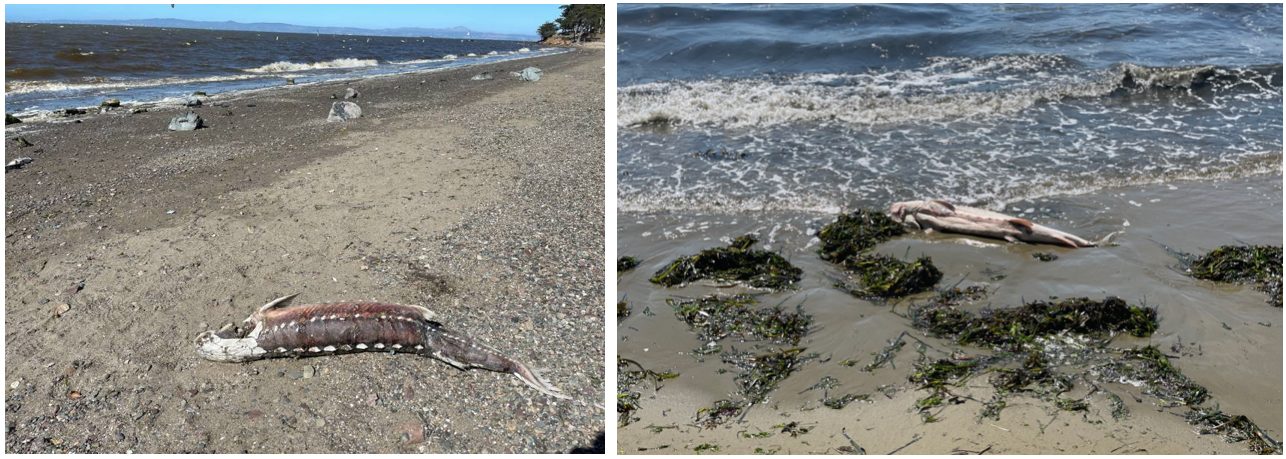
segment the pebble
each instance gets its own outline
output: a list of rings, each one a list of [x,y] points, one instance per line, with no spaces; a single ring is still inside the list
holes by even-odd
[[[65,314],[71,310],[71,306],[67,303],[61,303],[54,307],[53,313],[54,311],[54,317],[60,317]]]
[[[312,366],[306,366],[302,372],[302,379],[308,379],[313,378],[316,374],[316,368]]]

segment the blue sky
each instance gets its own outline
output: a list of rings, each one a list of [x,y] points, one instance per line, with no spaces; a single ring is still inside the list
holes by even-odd
[[[164,18],[206,21],[265,22],[312,26],[336,26],[378,29],[404,27],[418,27],[439,28],[462,26],[475,31],[533,35],[540,24],[556,19],[561,13],[557,5],[341,5],[333,4],[311,5],[242,5],[180,4],[173,8],[168,4],[132,5],[27,5],[7,4],[5,8],[5,22],[36,22],[56,20],[96,20]]]

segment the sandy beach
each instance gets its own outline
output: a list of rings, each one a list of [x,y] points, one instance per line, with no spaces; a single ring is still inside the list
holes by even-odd
[[[6,452],[265,453],[531,453],[603,448],[603,239],[604,51],[581,48],[564,54],[444,71],[272,89],[210,98],[196,110],[207,126],[192,132],[170,132],[165,127],[182,109],[154,107],[143,113],[116,112],[6,126],[6,161],[25,155],[35,161],[6,175]],[[426,305],[445,326],[539,369],[572,399],[560,401],[538,393],[506,374],[460,370],[426,357],[372,353],[227,364],[199,359],[192,341],[198,333],[240,320],[272,298],[299,292],[297,303],[367,300]],[[350,87],[360,90],[361,119],[327,124],[330,105]],[[524,82],[510,74],[528,66],[542,68],[543,79]],[[495,80],[470,80],[481,72],[493,72]]]
[[[1066,395],[1088,401],[1084,411],[1065,411],[1031,395],[1011,397],[997,420],[979,416],[995,390],[985,377],[976,377],[953,389],[961,398],[931,411],[931,421],[922,416],[915,404],[928,393],[907,380],[917,359],[917,342],[909,339],[890,364],[867,372],[861,368],[903,331],[926,344],[925,354],[933,359],[985,354],[982,349],[927,336],[904,317],[910,305],[927,300],[929,293],[883,304],[852,297],[833,286],[844,273],[818,257],[816,231],[834,219],[835,215],[774,212],[695,215],[657,212],[619,215],[620,255],[640,258],[639,267],[618,277],[620,295],[632,312],[619,322],[619,355],[654,371],[678,373],[655,390],[650,382],[641,383],[638,419],[620,430],[619,454],[664,454],[837,453],[862,447],[868,454],[1040,453],[1112,454],[1247,454],[1246,443],[1227,443],[1218,435],[1200,435],[1182,417],[1185,407],[1165,407],[1130,384],[1107,382],[1096,387],[1077,381]],[[1046,198],[1012,205],[1035,210],[1033,219],[1094,239],[1118,230],[1117,246],[1075,250],[938,234],[913,234],[878,245],[876,252],[900,258],[928,255],[944,275],[937,287],[980,285],[989,295],[969,309],[1010,307],[1047,297],[1116,297],[1158,308],[1159,329],[1148,338],[1115,335],[1110,348],[1156,345],[1185,376],[1209,389],[1211,400],[1226,413],[1245,415],[1275,438],[1281,438],[1282,311],[1266,303],[1264,293],[1249,287],[1194,280],[1173,268],[1177,261],[1161,245],[1199,254],[1225,244],[1281,244],[1281,174],[1267,174],[1218,180],[1188,181],[1105,189],[1094,193]],[[735,370],[716,354],[698,354],[707,345],[676,316],[667,299],[743,292],[747,289],[701,281],[684,287],[662,288],[647,279],[676,257],[727,244],[731,237],[756,233],[763,248],[778,252],[804,272],[796,289],[760,296],[760,306],[801,307],[814,324],[798,346],[817,355],[780,383],[767,402],[750,408],[746,416],[712,428],[696,425],[697,411],[721,399],[736,399]],[[830,397],[851,394],[862,397],[838,410],[822,405],[823,391],[809,388],[834,377]],[[1118,420],[1106,392],[1118,394],[1129,413]],[[756,349],[753,343],[729,338],[721,342],[723,349]],[[1049,263],[1036,260],[1033,252],[1052,252],[1060,258]]]

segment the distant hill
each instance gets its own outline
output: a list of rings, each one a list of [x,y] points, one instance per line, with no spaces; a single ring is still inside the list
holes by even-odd
[[[534,41],[540,38],[535,34],[509,34],[474,31],[464,27],[438,28],[425,28],[411,27],[384,29],[370,29],[350,27],[325,27],[303,26],[281,23],[243,23],[232,21],[197,21],[177,19],[154,18],[150,19],[84,21],[80,20],[60,20],[40,21],[44,23],[67,24],[85,24],[178,28],[261,32],[348,35],[407,37],[457,38],[523,41]]]

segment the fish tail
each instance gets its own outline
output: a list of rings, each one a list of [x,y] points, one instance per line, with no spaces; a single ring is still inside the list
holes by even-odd
[[[534,370],[527,367],[523,363],[514,362],[513,374],[522,382],[544,394],[557,398],[564,399],[570,399],[571,397],[561,392],[561,390],[554,386],[545,378],[541,374],[542,370],[538,369]]]

